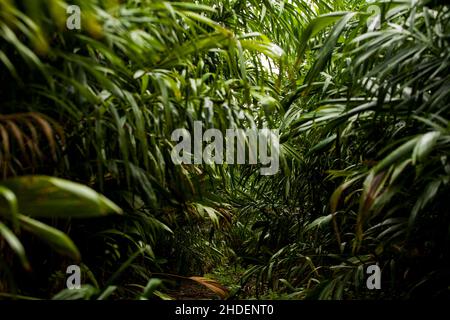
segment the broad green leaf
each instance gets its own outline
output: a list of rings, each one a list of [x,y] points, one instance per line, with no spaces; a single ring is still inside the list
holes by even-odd
[[[26,255],[25,250],[22,244],[15,234],[4,224],[0,221],[0,235],[8,244],[14,252],[19,258],[21,262],[23,267],[28,270],[31,268],[27,258]]]
[[[415,147],[414,148],[412,155],[412,162],[414,166],[417,162],[422,162],[432,150],[433,148],[436,144],[441,134],[441,133],[437,131],[432,131],[434,132],[429,132],[423,135],[419,138]]]
[[[153,294],[162,284],[162,280],[154,278],[153,278],[148,281],[148,282],[142,293],[141,300],[146,300],[150,298]]]
[[[0,214],[8,214],[11,219],[13,223],[14,228],[18,230],[18,214],[19,216],[18,203],[17,198],[13,191],[1,185],[0,186]],[[4,201],[5,203],[6,201],[6,207],[5,205]]]
[[[120,214],[122,212],[120,208],[107,198],[88,187],[81,184],[53,177],[43,176],[23,176],[2,181],[0,184],[12,191],[16,195],[18,204],[19,212],[25,215],[36,217],[69,218],[82,218],[104,216],[110,213]],[[6,213],[0,206],[0,213]]]
[[[81,257],[78,249],[69,237],[64,233],[50,226],[26,216],[20,215],[19,219],[24,229],[33,234],[39,239],[45,242],[61,254],[69,257],[77,261],[79,261]]]

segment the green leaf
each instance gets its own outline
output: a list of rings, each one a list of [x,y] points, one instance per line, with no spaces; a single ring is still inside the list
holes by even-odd
[[[65,289],[61,291],[54,296],[53,295],[52,300],[89,300],[98,293],[98,289],[94,287],[91,285],[82,285],[80,289]]]
[[[10,210],[1,209],[5,207],[1,200],[0,201],[0,213],[1,215],[2,211],[8,213],[13,223],[14,228],[17,230],[19,225],[18,222],[18,217],[19,213],[18,209],[17,198],[15,194],[9,189],[5,187],[0,185],[0,196],[6,201],[9,208],[8,209]]]
[[[348,13],[346,12],[335,12],[328,14],[322,15],[312,20],[305,30],[302,33],[300,44],[297,54],[297,60],[294,66],[298,67],[303,57],[304,52],[305,52],[307,47],[308,41],[320,32],[330,25],[334,23],[340,19]]]
[[[23,176],[2,181],[1,184],[13,192],[17,198],[20,213],[33,217],[82,218],[102,216],[112,213],[121,214],[122,210],[110,200],[84,185],[53,177],[43,176]],[[5,213],[4,209],[0,208],[0,213]]]
[[[410,140],[402,145],[392,152],[375,166],[373,170],[375,174],[378,173],[396,162],[404,158],[409,155],[415,146],[419,138],[420,137],[417,137]]]
[[[313,65],[306,76],[305,81],[311,84],[312,82],[323,69],[331,57],[335,48],[339,38],[346,27],[348,23],[357,13],[346,13],[339,21],[335,26],[330,34],[326,40],[317,57]]]
[[[308,153],[309,154],[320,151],[326,148],[336,140],[337,134],[332,134],[332,135],[324,139],[317,144],[312,148],[310,150]]]
[[[26,216],[19,215],[19,219],[24,229],[28,231],[36,236],[41,240],[45,242],[61,254],[69,257],[77,261],[79,261],[81,257],[78,249],[69,237],[64,233],[50,226]]]
[[[145,300],[150,298],[153,294],[162,284],[162,280],[153,278],[148,281],[148,282],[142,293],[141,300]]]
[[[316,227],[321,227],[321,226],[329,224],[332,220],[333,214],[329,214],[329,215],[319,217],[312,222],[306,227],[305,231],[308,231]]]
[[[108,286],[100,295],[97,299],[98,300],[106,300],[117,288],[117,286]]]
[[[411,212],[408,222],[408,229],[410,233],[411,229],[415,222],[418,214],[424,207],[434,199],[440,188],[442,184],[442,179],[438,179],[432,181],[428,183],[423,192],[419,197],[416,202]]]
[[[3,237],[8,244],[14,252],[19,258],[21,262],[23,267],[27,270],[31,269],[30,265],[26,256],[25,250],[22,244],[18,238],[16,236],[6,225],[1,222],[0,223],[0,236]]]
[[[414,166],[417,162],[422,162],[432,150],[440,136],[441,136],[441,133],[437,131],[432,131],[434,132],[429,132],[423,135],[418,139],[417,143],[414,148],[412,155],[412,160]]]

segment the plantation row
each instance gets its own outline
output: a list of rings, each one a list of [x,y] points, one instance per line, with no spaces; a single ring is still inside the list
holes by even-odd
[[[178,2],[157,0],[2,0],[0,10],[0,299],[197,299],[210,298],[323,299],[394,299],[449,297],[450,279],[450,44],[450,13],[448,4],[438,0],[314,0],[239,0]],[[68,289],[68,266],[81,272],[80,290]],[[372,288],[367,283],[368,272],[378,265],[381,276]],[[235,137],[238,142],[229,158],[221,150]],[[277,132],[274,139],[257,133]]]

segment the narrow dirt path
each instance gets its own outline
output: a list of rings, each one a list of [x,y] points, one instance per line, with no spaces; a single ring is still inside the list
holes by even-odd
[[[205,300],[218,299],[218,296],[214,292],[203,286],[193,281],[189,280],[182,280],[180,285],[177,289],[169,290],[168,289],[166,293],[173,298],[177,300]]]

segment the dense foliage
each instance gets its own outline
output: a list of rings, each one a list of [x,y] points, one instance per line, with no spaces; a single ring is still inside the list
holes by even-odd
[[[450,9],[444,2],[421,0],[345,1],[316,0],[266,1],[241,0],[181,2],[154,0],[71,0],[2,0],[0,8],[0,297],[73,299],[178,298],[181,281],[198,282],[222,298],[351,299],[449,297],[450,279],[450,186]],[[172,132],[180,127],[192,132],[196,121],[201,121],[204,128],[230,129],[269,128],[280,130],[280,171],[275,175],[261,176],[258,165],[175,164],[171,158]],[[82,290],[64,290],[67,265],[80,264],[83,273]],[[366,289],[366,268],[377,263],[382,271],[381,291]],[[81,30],[67,29],[67,5],[78,5],[81,10]]]

